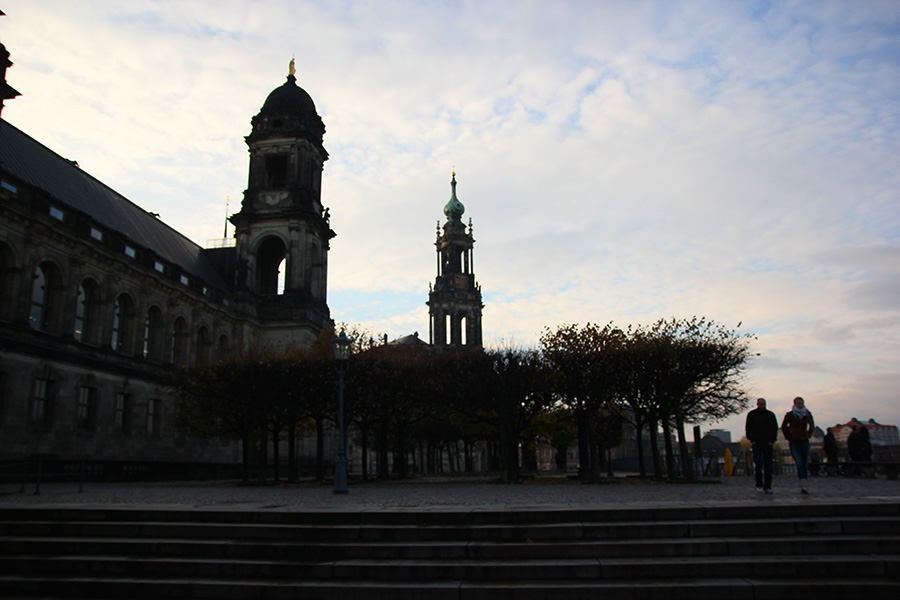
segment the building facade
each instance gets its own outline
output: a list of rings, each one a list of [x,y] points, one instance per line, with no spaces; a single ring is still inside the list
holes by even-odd
[[[309,95],[297,85],[292,62],[287,81],[268,95],[246,138],[250,155],[248,184],[240,211],[230,218],[235,227],[234,243],[211,249],[201,248],[151,214],[5,121],[0,121],[0,440],[0,460],[34,454],[116,460],[239,461],[235,445],[183,437],[176,429],[172,390],[164,382],[173,368],[203,365],[252,346],[276,349],[306,345],[324,328],[333,327],[327,303],[327,256],[333,232],[321,200],[322,170],[328,156],[323,145],[324,126]]]
[[[900,446],[900,431],[896,425],[883,425],[877,422],[873,419],[863,422],[858,420],[855,417],[846,423],[833,426],[833,430],[836,441],[846,444],[848,438],[854,428],[864,427],[869,430],[870,441],[873,446]]]

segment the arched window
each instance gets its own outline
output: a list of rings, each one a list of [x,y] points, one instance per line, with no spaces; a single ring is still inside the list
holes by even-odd
[[[219,337],[217,345],[216,354],[216,360],[222,360],[228,356],[229,350],[229,344],[227,336],[226,337],[224,334]]]
[[[57,287],[59,278],[58,271],[52,263],[46,262],[38,266],[35,271],[32,288],[31,303],[29,318],[29,325],[36,330],[53,332],[55,315],[59,302],[59,291]]]
[[[99,298],[99,285],[92,279],[86,279],[78,286],[76,297],[75,317],[73,335],[76,340],[87,343],[96,343],[98,324]]]
[[[177,366],[187,366],[189,336],[187,322],[183,317],[178,317],[175,321],[172,336],[171,353],[172,359],[172,363]]]
[[[133,351],[134,338],[136,327],[136,315],[133,300],[129,294],[123,293],[118,296],[115,301],[112,328],[111,346],[114,351],[124,353],[129,353]]]
[[[195,357],[197,367],[198,366],[205,366],[209,364],[210,359],[211,341],[208,329],[203,325],[198,331],[197,335]]]
[[[257,252],[258,288],[260,294],[272,295],[283,293],[284,287],[286,264],[286,252],[284,243],[278,237],[270,237],[262,242]]]
[[[146,315],[144,325],[144,333],[142,354],[145,359],[155,362],[163,362],[163,343],[164,331],[162,314],[159,308],[154,306],[149,309]]]
[[[13,319],[15,314],[15,302],[17,286],[15,277],[16,269],[14,253],[10,247],[4,243],[0,243],[0,320],[9,321]]]

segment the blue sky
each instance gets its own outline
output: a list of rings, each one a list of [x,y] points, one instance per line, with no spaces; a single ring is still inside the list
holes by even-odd
[[[8,103],[3,117],[201,244],[222,235],[226,196],[235,213],[248,176],[244,137],[269,91],[283,83],[290,57],[296,58],[298,83],[310,93],[326,125],[323,197],[336,232],[329,256],[329,303],[335,320],[357,322],[391,337],[428,330],[427,293],[435,274],[434,231],[449,195],[450,171],[457,170],[458,194],[475,226],[475,272],[485,294],[484,331],[487,343],[535,344],[543,328],[568,323],[646,324],[659,318],[701,315],[758,336],[745,385],[778,413],[802,394],[823,427],[855,417],[900,425],[900,60],[900,3],[890,1],[828,2],[583,2],[297,2],[4,1],[0,37],[12,54],[9,82],[24,95]],[[740,432],[743,415],[719,425]]]

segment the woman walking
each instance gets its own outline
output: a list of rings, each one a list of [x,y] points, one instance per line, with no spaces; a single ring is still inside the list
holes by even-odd
[[[781,429],[790,446],[791,453],[797,468],[797,472],[800,482],[800,489],[802,494],[809,494],[807,485],[810,450],[810,438],[813,433],[815,426],[812,414],[805,406],[805,400],[801,397],[796,397],[793,402],[793,408],[785,416],[781,425]]]

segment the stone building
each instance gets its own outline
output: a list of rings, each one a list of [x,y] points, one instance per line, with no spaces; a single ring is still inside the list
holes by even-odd
[[[0,460],[36,453],[107,460],[239,461],[234,445],[182,437],[175,429],[172,391],[164,385],[164,377],[173,367],[202,365],[252,346],[276,348],[307,344],[321,329],[332,327],[326,296],[329,241],[334,235],[320,197],[323,166],[328,156],[323,144],[324,126],[309,95],[297,85],[292,62],[287,81],[268,95],[245,140],[249,149],[249,176],[240,211],[231,217],[236,236],[223,247],[204,249],[115,191],[4,120],[0,122],[0,441]]]

